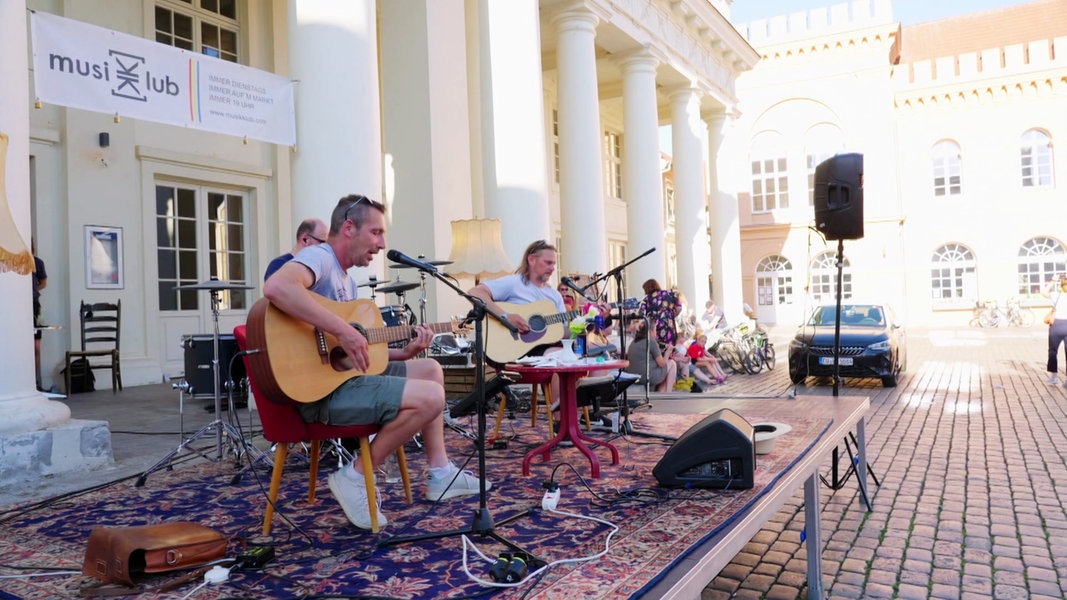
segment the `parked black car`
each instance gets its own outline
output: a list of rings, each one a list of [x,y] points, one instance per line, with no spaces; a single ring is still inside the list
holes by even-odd
[[[881,304],[842,304],[839,351],[839,375],[843,377],[880,378],[884,387],[895,387],[898,375],[906,368],[906,343],[905,329],[896,321],[890,308]],[[788,361],[790,378],[793,383],[800,383],[810,376],[832,376],[834,372],[834,346],[836,315],[836,305],[817,307],[808,322],[799,329],[789,346]]]

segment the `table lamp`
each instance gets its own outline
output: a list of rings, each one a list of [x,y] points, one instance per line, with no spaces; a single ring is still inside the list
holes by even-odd
[[[16,226],[6,198],[6,162],[8,143],[8,136],[0,131],[0,272],[13,272],[26,275],[33,272],[35,268],[35,263],[32,256]],[[496,243],[500,243],[498,234]]]
[[[451,221],[452,233],[452,245],[449,260],[453,262],[448,268],[449,275],[458,276],[474,276],[476,286],[483,279],[510,274],[514,269],[502,246],[500,219],[468,219]]]

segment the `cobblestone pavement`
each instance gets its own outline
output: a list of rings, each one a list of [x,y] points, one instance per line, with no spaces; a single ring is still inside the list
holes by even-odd
[[[1047,330],[1038,324],[1030,329],[930,329],[909,332],[907,371],[894,389],[883,389],[877,380],[848,380],[839,388],[839,395],[869,395],[872,404],[867,417],[868,461],[882,485],[870,487],[873,510],[867,511],[853,476],[837,492],[822,485],[823,585],[829,598],[999,598],[1067,598],[1067,520],[1063,496],[1067,495],[1067,388],[1046,383]],[[805,519],[800,491],[702,592],[702,600],[807,597],[806,548],[800,541]],[[732,393],[754,392],[775,395],[792,389],[785,368],[789,331],[774,334],[780,365],[771,373],[730,378]],[[809,378],[797,393],[832,395],[830,381]],[[829,478],[829,458],[822,472]]]

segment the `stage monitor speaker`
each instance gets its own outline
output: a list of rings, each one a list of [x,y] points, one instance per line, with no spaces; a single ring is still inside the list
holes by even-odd
[[[816,229],[828,240],[860,239],[864,237],[863,198],[863,155],[856,153],[836,155],[820,163],[816,168],[814,176],[814,209]]]
[[[748,489],[753,487],[755,466],[754,429],[743,417],[729,409],[721,409],[699,422],[683,434],[669,449],[653,469],[653,474],[662,486],[731,489]]]

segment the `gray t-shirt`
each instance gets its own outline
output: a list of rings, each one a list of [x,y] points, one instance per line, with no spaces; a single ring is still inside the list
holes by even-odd
[[[357,289],[355,283],[342,267],[331,245],[327,243],[307,247],[300,251],[292,260],[306,266],[311,271],[314,278],[314,283],[309,289],[313,292],[330,299],[343,302],[357,299]]]
[[[482,283],[491,291],[494,302],[504,302],[520,304],[526,304],[540,300],[548,300],[552,302],[560,313],[567,312],[561,295],[552,285],[539,286],[529,281],[524,281],[520,274],[512,274]]]
[[[646,368],[648,369],[647,373],[651,386],[659,385],[667,376],[667,367],[661,367],[656,364],[656,359],[662,355],[658,343],[652,343],[650,347],[647,338],[635,340],[627,348],[627,358],[629,363],[625,370],[630,373],[638,375],[643,379],[646,375]]]

